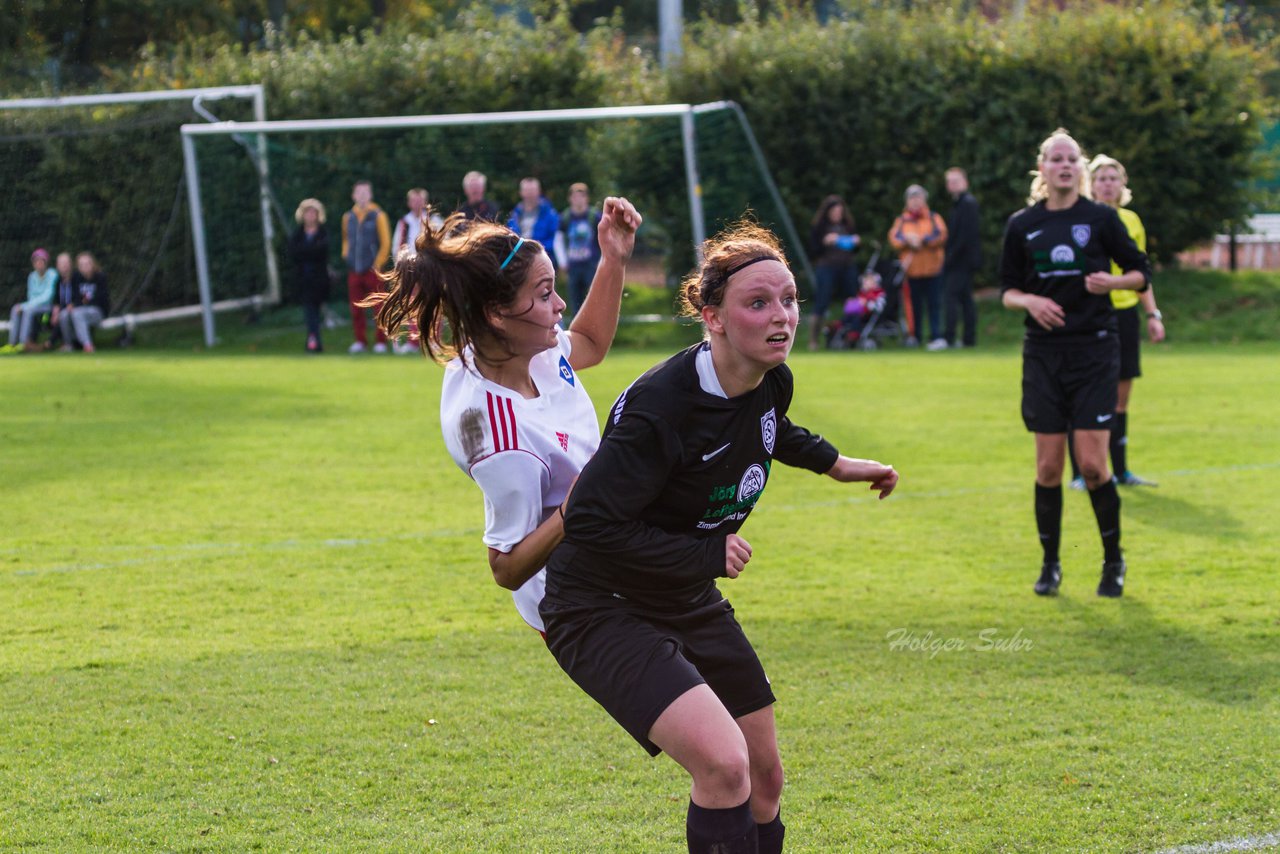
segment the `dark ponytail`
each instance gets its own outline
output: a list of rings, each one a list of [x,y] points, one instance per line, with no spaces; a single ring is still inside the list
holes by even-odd
[[[496,345],[505,348],[503,334],[490,323],[489,314],[511,306],[542,248],[536,241],[524,240],[507,227],[483,220],[470,221],[457,212],[435,228],[429,223],[429,208],[413,250],[402,249],[391,271],[381,276],[388,290],[370,296],[358,305],[375,308],[378,326],[394,339],[412,321],[417,323],[422,351],[438,362],[448,361],[468,349]],[[486,358],[499,359],[510,354],[485,352]]]

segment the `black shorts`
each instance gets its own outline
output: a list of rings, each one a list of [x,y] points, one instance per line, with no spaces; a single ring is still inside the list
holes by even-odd
[[[1027,430],[1037,433],[1055,434],[1076,430],[1110,429],[1116,405],[1119,368],[1119,344],[1116,337],[1110,336],[1080,347],[1040,348],[1023,344],[1022,414]]]
[[[573,602],[548,595],[540,605],[548,647],[566,673],[652,755],[662,752],[647,736],[657,719],[683,692],[707,683],[735,719],[773,704],[775,699],[759,659],[736,619],[732,607],[713,585],[702,599],[679,610],[666,610],[604,595]]]
[[[1133,379],[1141,376],[1140,359],[1141,322],[1137,305],[1128,308],[1117,310],[1116,314],[1119,325],[1120,359],[1119,380]]]

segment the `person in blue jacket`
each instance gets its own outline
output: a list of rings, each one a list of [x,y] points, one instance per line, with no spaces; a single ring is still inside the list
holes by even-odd
[[[50,312],[59,278],[57,272],[50,267],[50,256],[47,250],[38,247],[31,255],[32,271],[27,278],[27,299],[13,306],[10,313],[8,346],[2,349],[6,352],[16,352],[25,348],[30,350],[37,349],[30,339],[35,332],[37,320]]]
[[[543,196],[540,179],[533,177],[526,177],[520,181],[520,191],[521,201],[513,210],[506,224],[511,229],[526,239],[536,240],[544,248],[555,267],[554,244],[560,221],[559,215],[549,200]]]

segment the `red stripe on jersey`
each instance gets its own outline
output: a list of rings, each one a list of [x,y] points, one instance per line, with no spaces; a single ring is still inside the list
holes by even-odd
[[[503,398],[497,396],[497,410],[498,418],[502,433],[502,450],[508,450],[512,447],[508,432],[508,423],[504,405],[507,401]]]
[[[511,432],[510,436],[512,449],[519,449],[517,440],[516,423],[512,399],[506,399],[507,409],[511,427]]]
[[[497,420],[495,413],[494,402],[494,395],[490,392],[486,392],[488,406],[494,445],[494,453],[498,453],[502,449],[499,445],[499,436]]]

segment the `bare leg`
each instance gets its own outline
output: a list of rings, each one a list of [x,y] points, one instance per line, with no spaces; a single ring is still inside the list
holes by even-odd
[[[1111,474],[1107,465],[1107,456],[1110,439],[1110,430],[1076,430],[1073,435],[1076,456],[1087,487],[1091,491],[1111,479]]]
[[[1039,485],[1047,487],[1057,487],[1061,485],[1065,461],[1065,452],[1068,434],[1062,433],[1049,434],[1043,433],[1035,433],[1036,459],[1036,481]],[[1076,432],[1077,442],[1080,433]]]
[[[750,768],[751,794],[751,810],[756,821],[761,824],[768,823],[778,814],[780,798],[784,783],[784,775],[777,744],[775,717],[772,705],[735,719],[747,743]]]
[[[743,804],[751,795],[750,762],[747,743],[742,731],[711,689],[705,684],[689,689],[663,711],[649,732],[649,738],[693,777],[691,798],[698,806],[710,809],[727,809]]]

